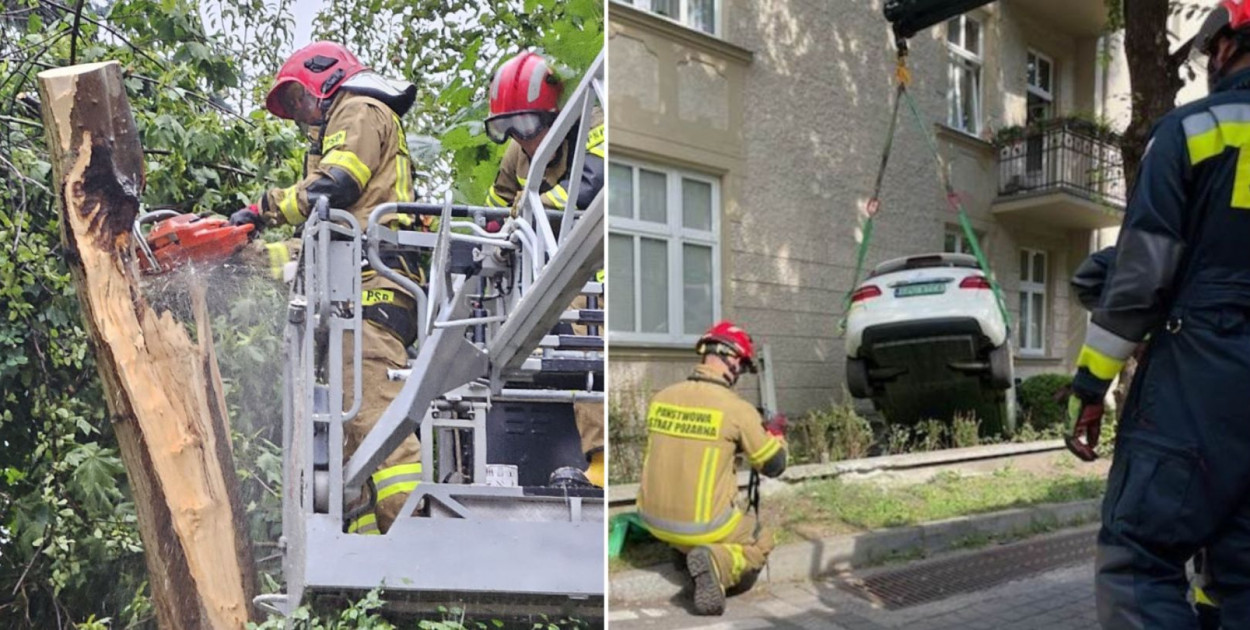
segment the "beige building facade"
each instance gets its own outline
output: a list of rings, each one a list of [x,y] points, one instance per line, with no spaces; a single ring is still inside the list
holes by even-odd
[[[693,341],[713,319],[733,318],[770,348],[780,409],[794,416],[829,405],[843,396],[845,351],[837,330],[855,262],[858,217],[872,190],[889,121],[896,52],[878,0],[635,0],[609,3],[610,107],[610,376],[614,402],[634,408],[652,392],[684,377],[691,366]],[[1013,319],[1017,375],[1070,371],[1084,333],[1085,316],[1067,289],[1074,268],[1121,221],[1124,193],[1118,151],[1087,125],[1062,120],[1074,116],[1127,122],[1127,74],[1114,37],[1104,37],[1105,8],[1087,0],[1003,0],[921,33],[911,41],[912,92],[1001,285]],[[925,137],[904,108],[881,200],[867,266],[892,258],[968,247],[944,196]],[[1026,133],[1021,126],[1046,119],[1055,121]]]

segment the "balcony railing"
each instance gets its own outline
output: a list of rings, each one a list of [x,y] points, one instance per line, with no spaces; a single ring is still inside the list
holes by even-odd
[[[1101,204],[1123,208],[1126,198],[1123,159],[1119,148],[1112,138],[1078,121],[1057,120],[1030,129],[1015,137],[1000,138],[996,143],[999,153],[999,197],[1011,197],[1058,192],[1067,192]]]

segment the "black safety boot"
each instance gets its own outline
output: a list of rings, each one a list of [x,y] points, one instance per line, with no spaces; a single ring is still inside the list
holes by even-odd
[[[687,570],[694,581],[694,609],[696,614],[701,615],[718,616],[724,614],[725,602],[725,594],[720,584],[711,550],[705,547],[697,547],[688,553],[686,559]]]

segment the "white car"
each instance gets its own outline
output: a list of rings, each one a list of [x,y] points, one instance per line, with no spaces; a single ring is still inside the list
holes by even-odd
[[[1013,367],[1007,328],[990,284],[972,255],[936,253],[889,260],[877,266],[854,291],[846,328],[847,382],[850,393],[857,398],[871,398],[892,423],[928,417],[941,417],[960,410],[950,407],[970,396],[980,401],[978,416],[1001,431],[1014,431]]]

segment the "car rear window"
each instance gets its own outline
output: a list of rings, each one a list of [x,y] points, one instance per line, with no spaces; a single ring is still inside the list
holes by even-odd
[[[929,268],[959,268],[978,269],[979,265],[974,257],[966,254],[944,254],[928,254],[890,260],[880,264],[873,271],[869,277],[874,277],[899,271]]]

